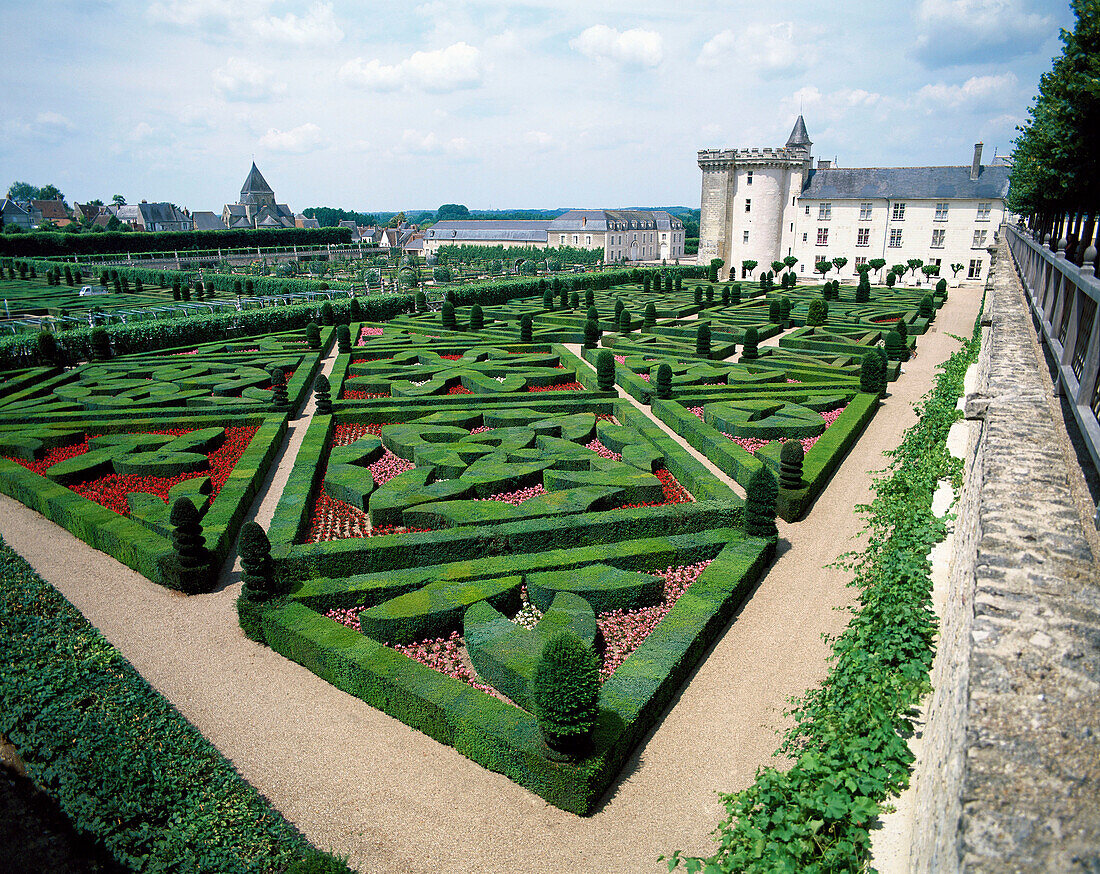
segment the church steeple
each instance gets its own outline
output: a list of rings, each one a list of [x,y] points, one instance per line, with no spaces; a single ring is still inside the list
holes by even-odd
[[[274,206],[275,199],[273,191],[260,172],[253,161],[250,171],[241,190],[241,203],[257,206]]]
[[[804,148],[808,152],[812,144],[806,128],[803,116],[799,114],[786,145],[787,148]]]

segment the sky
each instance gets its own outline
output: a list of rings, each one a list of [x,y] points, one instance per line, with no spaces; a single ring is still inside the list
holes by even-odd
[[[5,34],[5,73],[0,95],[0,187],[19,181],[60,187],[70,203],[115,195],[219,212],[225,202],[236,202],[253,158],[278,197],[296,212],[313,205],[365,211],[431,209],[460,202],[473,209],[658,206],[699,206],[701,175],[695,159],[699,148],[783,146],[801,110],[816,154],[848,167],[970,164],[974,142],[984,141],[986,159],[1009,152],[1040,80],[1060,51],[1059,29],[1074,26],[1069,3],[1044,0],[723,0],[652,3],[639,0],[431,0],[385,3],[321,0],[0,0],[0,32]]]

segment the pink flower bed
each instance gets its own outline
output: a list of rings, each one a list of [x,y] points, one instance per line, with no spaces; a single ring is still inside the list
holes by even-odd
[[[361,346],[366,344],[366,338],[371,337],[382,336],[384,332],[383,327],[377,327],[365,326],[361,329],[357,344]]]
[[[584,386],[578,382],[568,382],[545,386],[528,386],[526,389],[527,392],[532,393],[554,391],[585,391]]]
[[[625,355],[614,355],[613,357],[616,363],[625,365]]]
[[[497,501],[515,506],[520,504],[535,497],[547,494],[545,488],[540,484],[508,492],[495,494],[488,498],[477,500],[488,500]]]
[[[461,360],[462,356],[457,354],[450,354],[448,355],[440,355],[441,359],[454,361]]]
[[[726,432],[722,432],[728,439],[736,443],[751,454],[774,441],[754,438],[737,437]],[[825,422],[826,431],[837,420],[848,406],[844,406],[837,409],[820,413]],[[810,451],[824,433],[813,437],[799,439],[805,453]],[[704,418],[703,406],[689,407],[690,411],[700,419]],[[781,438],[779,442],[784,442],[785,438]]]

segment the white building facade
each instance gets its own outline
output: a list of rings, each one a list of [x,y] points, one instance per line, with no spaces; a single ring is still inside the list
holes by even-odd
[[[724,259],[723,277],[746,278],[791,255],[799,260],[794,271],[809,279],[816,263],[845,257],[848,263],[825,277],[854,281],[857,266],[880,257],[887,267],[914,259],[940,266],[940,276],[950,279],[956,274],[951,265],[963,265],[956,275],[959,280],[984,280],[988,273],[996,230],[1004,220],[1009,170],[1005,165],[982,166],[980,142],[969,166],[894,168],[838,168],[823,160],[813,167],[812,146],[800,115],[785,148],[699,151],[698,160],[702,175],[699,263],[706,264],[713,258]],[[927,281],[919,270],[904,281]],[[756,261],[759,266],[749,271],[743,262]]]

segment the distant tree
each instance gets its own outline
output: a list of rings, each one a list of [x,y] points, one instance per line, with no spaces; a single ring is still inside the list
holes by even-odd
[[[779,260],[774,260],[776,261],[771,262],[771,266],[773,275],[779,274],[785,265],[783,261]]]
[[[119,194],[115,194],[112,198],[112,203],[117,206],[126,205],[126,199],[123,195]]]
[[[13,200],[20,201],[27,201],[35,199],[39,199],[39,193],[40,189],[25,182],[17,181],[12,183],[8,190],[8,197]]]
[[[866,263],[877,273],[884,267],[886,263],[885,259],[875,258],[870,260]]]
[[[789,270],[793,269],[793,266],[798,263],[799,259],[794,256],[789,255],[782,259],[784,264]]]
[[[754,260],[743,260],[742,265],[743,271],[751,278],[752,273],[758,265],[758,262]]]
[[[923,260],[918,258],[912,258],[908,260],[906,265],[908,270],[915,274],[924,264]]]
[[[926,264],[920,268],[922,273],[930,280],[934,276],[938,275],[940,270],[940,266],[935,264]]]
[[[111,215],[106,225],[106,230],[112,232],[118,231],[123,227],[122,222],[118,219],[117,215]]]
[[[466,219],[470,218],[470,214],[469,210],[465,205],[457,204],[442,204],[436,212],[435,217],[435,221]]]
[[[965,265],[961,263],[954,263],[949,266],[953,273],[953,278],[957,278],[957,274],[963,269]]]
[[[39,190],[37,199],[46,200],[53,200],[64,201],[64,195],[56,186],[49,184],[39,189]]]
[[[814,267],[815,272],[821,272],[823,279],[827,273],[833,269],[833,265],[831,261],[825,260],[821,260],[816,263]]]
[[[848,263],[848,259],[845,257],[836,257],[831,260],[836,269],[839,274],[842,270],[844,266]]]
[[[407,222],[406,212],[402,211],[394,215],[387,224],[387,227],[391,228],[395,228]]]

